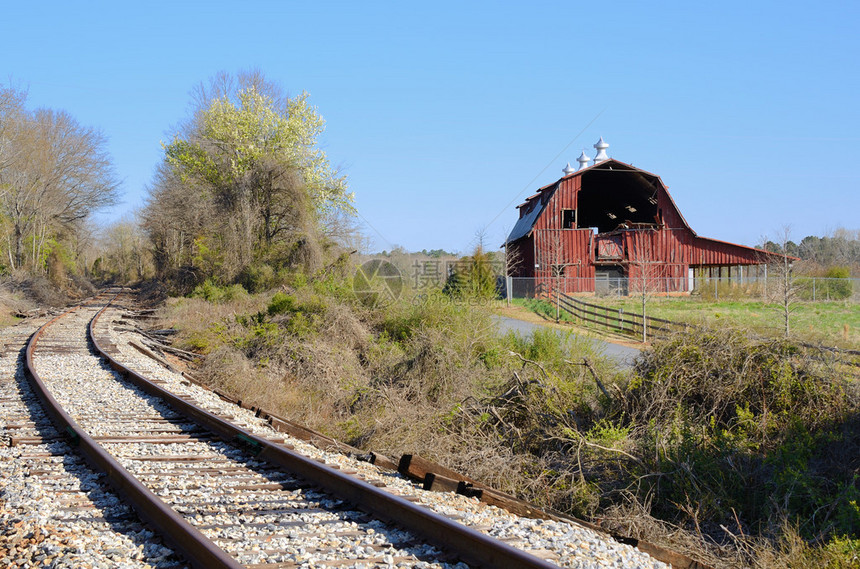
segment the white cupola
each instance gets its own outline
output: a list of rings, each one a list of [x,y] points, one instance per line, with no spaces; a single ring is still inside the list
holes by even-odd
[[[583,149],[581,156],[576,160],[579,164],[579,171],[587,167],[588,167],[591,160],[586,154]]]
[[[595,164],[599,163],[608,159],[609,157],[606,153],[606,148],[608,150],[609,144],[605,142],[601,136],[598,142],[594,144],[594,148],[597,150],[597,154],[594,159]]]
[[[575,172],[575,171],[568,161],[566,166],[563,170],[564,176],[568,176]]]

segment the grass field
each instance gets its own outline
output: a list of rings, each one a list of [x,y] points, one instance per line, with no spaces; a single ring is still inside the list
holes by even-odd
[[[781,305],[760,302],[739,300],[711,301],[688,298],[671,297],[667,298],[648,298],[646,310],[649,316],[675,321],[720,327],[725,325],[754,330],[758,333],[770,335],[782,335],[784,328],[784,314]],[[792,336],[810,342],[850,349],[860,349],[860,304],[843,301],[825,302],[797,302],[791,306],[790,323]],[[583,299],[588,302],[628,312],[641,313],[641,297],[605,298]],[[548,303],[537,303],[519,299],[515,302],[549,318],[555,319],[555,306]]]

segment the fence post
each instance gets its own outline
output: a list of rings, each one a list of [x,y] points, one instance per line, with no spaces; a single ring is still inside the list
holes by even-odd
[[[816,278],[812,276],[813,299],[811,300],[816,301]]]
[[[714,281],[714,290],[715,300],[718,300],[718,278],[715,278]]]
[[[621,332],[625,331],[624,330],[623,315],[623,308],[619,308],[619,327]]]

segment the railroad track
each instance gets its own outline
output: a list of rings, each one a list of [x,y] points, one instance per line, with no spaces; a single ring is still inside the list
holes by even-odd
[[[24,348],[32,334],[50,318],[31,319],[17,326],[0,330],[0,458],[0,567],[66,567],[71,568],[107,566],[140,567],[177,567],[176,556],[153,531],[142,524],[138,515],[105,484],[103,474],[93,471],[53,425],[25,376]]]
[[[250,568],[335,567],[446,567],[464,563],[478,567],[548,567],[666,566],[627,546],[605,540],[604,536],[561,522],[523,519],[462,497],[421,491],[399,477],[336,454],[326,453],[295,440],[287,440],[249,413],[225,403],[137,353],[111,324],[123,311],[113,291],[45,323],[28,343],[26,359],[33,385],[54,425],[48,426],[44,416],[25,425],[32,430],[5,435],[14,446],[50,447],[49,456],[81,467],[81,455],[95,468],[77,476],[82,491],[107,498],[115,512],[95,503],[92,508],[100,512],[86,519],[104,521],[129,546],[112,548],[116,557],[135,551],[140,562],[159,567],[246,567]],[[2,385],[17,384],[20,394],[27,390],[20,378]],[[30,417],[38,414],[29,395]],[[108,366],[99,354],[111,359]],[[74,449],[76,458],[65,458]]]

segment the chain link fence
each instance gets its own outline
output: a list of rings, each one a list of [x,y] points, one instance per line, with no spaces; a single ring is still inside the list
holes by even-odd
[[[751,277],[740,280],[736,278],[643,278],[609,277],[588,279],[584,278],[537,278],[509,277],[502,279],[503,295],[509,299],[544,298],[554,294],[555,290],[568,294],[586,294],[598,297],[614,297],[637,296],[643,293],[656,296],[687,296],[710,301],[747,299],[768,302],[782,301],[788,294],[792,301],[804,301],[817,302],[838,301],[856,303],[860,302],[860,278],[832,278],[801,276],[793,276],[788,282],[787,289],[785,278],[775,276],[766,278]]]

